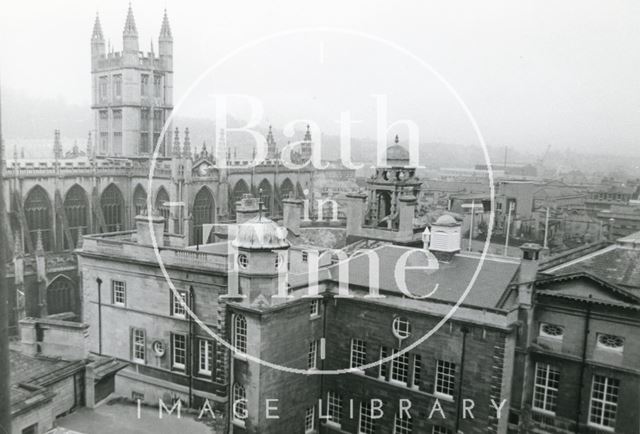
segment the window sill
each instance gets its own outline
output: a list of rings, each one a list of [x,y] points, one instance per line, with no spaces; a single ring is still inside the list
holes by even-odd
[[[332,428],[341,429],[341,424],[330,420],[325,420],[324,423],[327,426]]]
[[[247,361],[247,357],[246,354],[242,353],[234,352],[233,354],[233,358],[240,361]]]
[[[556,414],[555,412],[539,408],[532,406],[532,411],[533,411],[540,414],[548,416],[554,416],[554,418]]]
[[[233,425],[243,428],[245,428],[245,421],[240,419],[233,419],[232,422]]]
[[[440,392],[434,392],[433,395],[435,397],[438,399],[439,399],[450,402],[454,402],[454,399],[452,395],[445,394]]]
[[[600,425],[590,422],[587,423],[588,426],[596,429],[605,431],[610,432],[615,432],[615,428],[613,427],[606,426]]]

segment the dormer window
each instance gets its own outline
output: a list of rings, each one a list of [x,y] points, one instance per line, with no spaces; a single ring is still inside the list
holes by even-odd
[[[555,339],[563,339],[564,328],[558,325],[546,323],[542,323],[540,326],[539,336],[543,337]]]
[[[602,349],[616,351],[623,351],[624,345],[624,340],[622,337],[610,334],[597,334],[597,347]]]

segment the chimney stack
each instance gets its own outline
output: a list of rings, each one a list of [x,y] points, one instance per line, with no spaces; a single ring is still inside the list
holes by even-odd
[[[303,202],[302,200],[293,198],[287,198],[283,200],[283,225],[291,232],[295,235],[298,235],[300,231],[301,217]]]
[[[153,230],[155,236],[155,240],[158,247],[164,247],[164,218],[160,215],[154,212],[150,215],[139,215],[135,217],[136,224],[137,242],[144,245],[152,245],[153,241],[151,235],[151,230]],[[151,223],[148,221],[151,220]]]
[[[243,194],[241,200],[236,202],[236,223],[241,224],[257,216],[259,212],[259,203],[258,199],[254,197],[249,194]]]
[[[522,253],[522,261],[520,267],[519,274],[518,301],[520,305],[531,306],[532,302],[532,294],[533,282],[536,278],[540,262],[544,255],[545,250],[541,245],[534,243],[527,243],[520,246]]]

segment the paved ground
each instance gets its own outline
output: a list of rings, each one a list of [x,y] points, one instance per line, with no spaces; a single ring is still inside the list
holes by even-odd
[[[158,409],[141,407],[140,419],[137,418],[137,406],[118,403],[111,405],[103,404],[93,410],[82,408],[68,416],[57,420],[58,429],[55,434],[110,434],[114,433],[125,434],[155,434],[168,433],[213,434],[212,430],[203,423],[195,420],[193,416],[182,414],[182,418],[178,419],[174,414],[169,416],[165,413],[162,419],[158,419]]]

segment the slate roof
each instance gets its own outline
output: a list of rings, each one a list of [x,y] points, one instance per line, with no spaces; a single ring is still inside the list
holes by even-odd
[[[51,400],[55,394],[45,387],[63,378],[84,367],[84,361],[70,361],[41,357],[34,357],[26,355],[11,348],[10,353],[11,410],[12,414],[18,414],[32,407]]]
[[[403,295],[395,277],[394,266],[403,255],[408,255],[405,270],[406,287],[415,295],[425,295],[432,292],[437,283],[438,289],[427,300],[437,300],[450,303],[456,303],[465,291],[480,261],[480,255],[463,253],[455,255],[450,262],[440,262],[438,270],[430,272],[413,267],[424,267],[430,265],[425,252],[419,249],[390,245],[385,245],[372,250],[379,256],[379,268],[370,267],[367,255],[358,255],[349,259],[349,285],[368,288],[370,273],[376,273],[379,279],[380,293],[391,292],[399,296]],[[514,279],[521,263],[517,260],[487,256],[483,264],[478,277],[463,303],[464,305],[482,308],[497,308],[500,300],[510,284]],[[339,266],[332,266],[330,270],[333,280],[339,281]]]
[[[545,273],[554,275],[569,274],[584,272],[611,283],[627,289],[640,297],[640,249],[635,249],[620,245],[613,245],[595,251],[562,264],[546,269]]]

